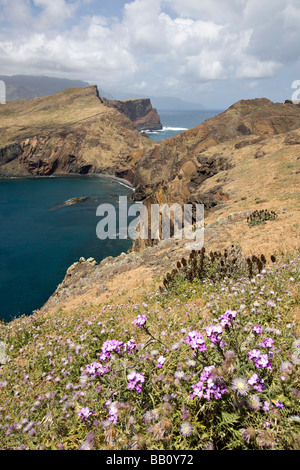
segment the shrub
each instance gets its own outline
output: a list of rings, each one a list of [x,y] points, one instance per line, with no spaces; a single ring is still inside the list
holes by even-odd
[[[161,286],[161,291],[172,288],[178,280],[186,279],[188,281],[209,279],[215,281],[225,278],[232,278],[237,279],[244,276],[251,278],[262,271],[267,262],[264,254],[245,258],[242,253],[239,247],[232,246],[230,250],[225,249],[224,252],[210,252],[208,256],[204,247],[198,251],[193,250],[187,260],[184,258],[177,262],[176,268],[173,269],[171,273],[167,273],[163,281],[163,287]],[[272,254],[271,261],[275,262],[275,256]]]
[[[255,210],[248,218],[247,216],[247,221],[250,227],[253,226],[258,225],[265,224],[266,221],[271,221],[275,220],[279,217],[278,216],[275,211],[261,210]]]

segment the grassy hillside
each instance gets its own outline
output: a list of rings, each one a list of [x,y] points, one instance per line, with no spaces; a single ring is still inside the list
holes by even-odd
[[[163,450],[238,449],[242,450],[299,449],[300,404],[299,399],[299,310],[300,254],[295,252],[272,261],[268,259],[264,269],[252,278],[235,276],[213,280],[211,275],[201,281],[194,278],[188,281],[179,276],[170,289],[160,291],[157,283],[135,293],[123,292],[104,303],[70,311],[57,310],[56,314],[36,313],[29,317],[22,317],[0,327],[0,336],[6,344],[6,364],[1,367],[1,387],[0,440],[2,449],[92,449]]]

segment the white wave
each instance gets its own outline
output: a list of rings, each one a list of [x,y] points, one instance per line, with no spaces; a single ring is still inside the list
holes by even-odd
[[[134,193],[135,189],[134,187],[121,182],[117,180],[114,180],[114,182],[126,187],[127,188],[133,191]]]
[[[153,131],[147,130],[144,132],[152,134],[157,134],[162,132],[171,131],[177,132],[178,131],[183,131],[188,130],[188,128],[178,127],[172,127],[164,126],[162,129]]]
[[[184,131],[189,129],[186,128],[178,127],[163,127],[163,131],[182,131],[180,130]]]

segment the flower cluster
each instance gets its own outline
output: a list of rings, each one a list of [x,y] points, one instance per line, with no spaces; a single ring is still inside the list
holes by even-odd
[[[124,343],[120,341],[116,340],[112,339],[114,340],[108,340],[103,343],[102,348],[102,352],[99,357],[100,360],[105,362],[110,359],[112,353],[114,352],[119,353],[121,352],[123,347],[124,347]]]
[[[223,377],[217,377],[214,373],[215,367],[212,365],[204,368],[200,375],[200,381],[192,386],[193,390],[190,394],[190,398],[194,399],[195,397],[204,398],[209,402],[212,398],[216,400],[221,399],[223,394],[227,393],[227,389]]]
[[[144,328],[143,327],[145,324],[147,320],[147,316],[145,315],[138,315],[132,323],[140,328]]]
[[[220,347],[222,347],[226,346],[226,345],[222,338],[223,329],[221,325],[211,325],[206,328],[206,334],[213,344],[220,345]]]
[[[207,350],[207,347],[204,339],[202,334],[196,330],[192,331],[192,333],[191,331],[185,339],[186,343],[194,350],[198,350],[202,352],[203,351]]]
[[[130,340],[126,343],[124,343],[118,340],[112,339],[114,340],[107,340],[103,343],[101,351],[102,351],[99,356],[99,360],[103,362],[107,362],[111,357],[112,353],[117,353],[119,354],[123,352],[128,352],[126,353],[134,352],[137,348],[136,344],[135,344],[134,340]]]
[[[103,376],[107,373],[109,372],[109,367],[98,362],[93,362],[93,363],[87,366],[86,369],[86,374],[90,377],[96,378],[98,375]]]
[[[87,376],[95,378],[98,376],[103,376],[108,373],[110,369],[107,363],[110,359],[112,354],[114,352],[119,354],[123,352],[131,353],[137,350],[137,346],[132,338],[126,343],[112,339],[114,340],[108,340],[103,343],[101,351],[103,351],[99,355],[99,361],[103,362],[94,362],[86,366],[85,372]]]
[[[234,320],[237,314],[237,312],[232,310],[228,310],[218,318],[221,325],[225,330],[226,326],[231,327]]]
[[[127,383],[127,388],[131,390],[135,390],[134,389],[139,393],[141,393],[142,389],[142,383],[144,383],[145,379],[143,374],[138,373],[134,371],[131,372],[131,373],[127,375],[128,385]]]
[[[272,367],[271,363],[269,362],[269,358],[268,354],[261,354],[261,353],[258,349],[254,349],[250,351],[249,350],[248,357],[249,360],[253,360],[254,364],[257,369],[263,369],[265,368],[271,371],[273,370]]]
[[[91,416],[95,413],[91,410],[90,410],[88,406],[87,407],[80,408],[82,409],[78,412],[79,417],[81,418],[84,423],[87,423],[90,416]]]
[[[261,326],[260,325],[256,325],[252,328],[252,332],[256,333],[259,337],[260,336],[263,330]]]
[[[114,424],[116,424],[118,420],[118,402],[113,402],[109,405],[108,409],[109,413],[109,417],[108,420]]]
[[[264,384],[264,379],[261,379],[255,372],[248,380],[248,384],[253,386],[253,389],[260,393],[267,388],[266,387]]]

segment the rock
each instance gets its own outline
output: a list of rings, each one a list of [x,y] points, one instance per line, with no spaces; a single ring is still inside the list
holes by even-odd
[[[222,143],[239,138],[243,135],[250,135],[247,139],[235,143],[237,149],[256,144],[268,137],[289,132],[300,127],[300,108],[296,106],[288,106],[281,103],[274,103],[265,98],[260,99],[246,100],[239,101],[220,114],[204,122],[198,126],[188,130],[174,137],[158,143],[153,147],[145,150],[141,157],[137,159],[134,175],[135,196],[136,200],[143,200],[160,189],[167,186],[170,192],[173,180],[177,182],[179,173],[182,181],[177,186],[177,192],[181,192],[176,199],[187,200],[187,188],[191,193],[193,189],[190,183],[194,183],[194,187],[201,185],[205,178],[220,171],[226,161],[229,166],[229,159],[224,155],[205,162],[205,150]],[[191,175],[190,169],[193,164],[194,170]],[[203,159],[205,169],[201,163],[201,155]],[[300,139],[295,137],[294,142]]]
[[[120,101],[116,100],[109,100],[105,98],[101,98],[102,100],[107,106],[115,108],[126,116],[133,122],[135,126],[139,131],[150,130],[158,130],[162,129],[162,125],[160,121],[160,118],[156,109],[152,107],[150,99],[133,99]]]
[[[135,163],[131,159],[131,154],[135,151],[153,146],[154,142],[141,136],[131,120],[115,108],[106,106],[99,98],[97,86],[65,90],[54,95],[29,100],[8,102],[5,106],[0,107],[0,171],[3,176],[13,176],[15,171],[19,177],[22,168],[24,175],[43,176],[55,174],[80,174],[99,173],[127,178],[132,182]]]
[[[2,148],[0,148],[0,166],[10,162],[18,157],[22,154],[22,149],[21,145],[17,143],[13,143]]]

